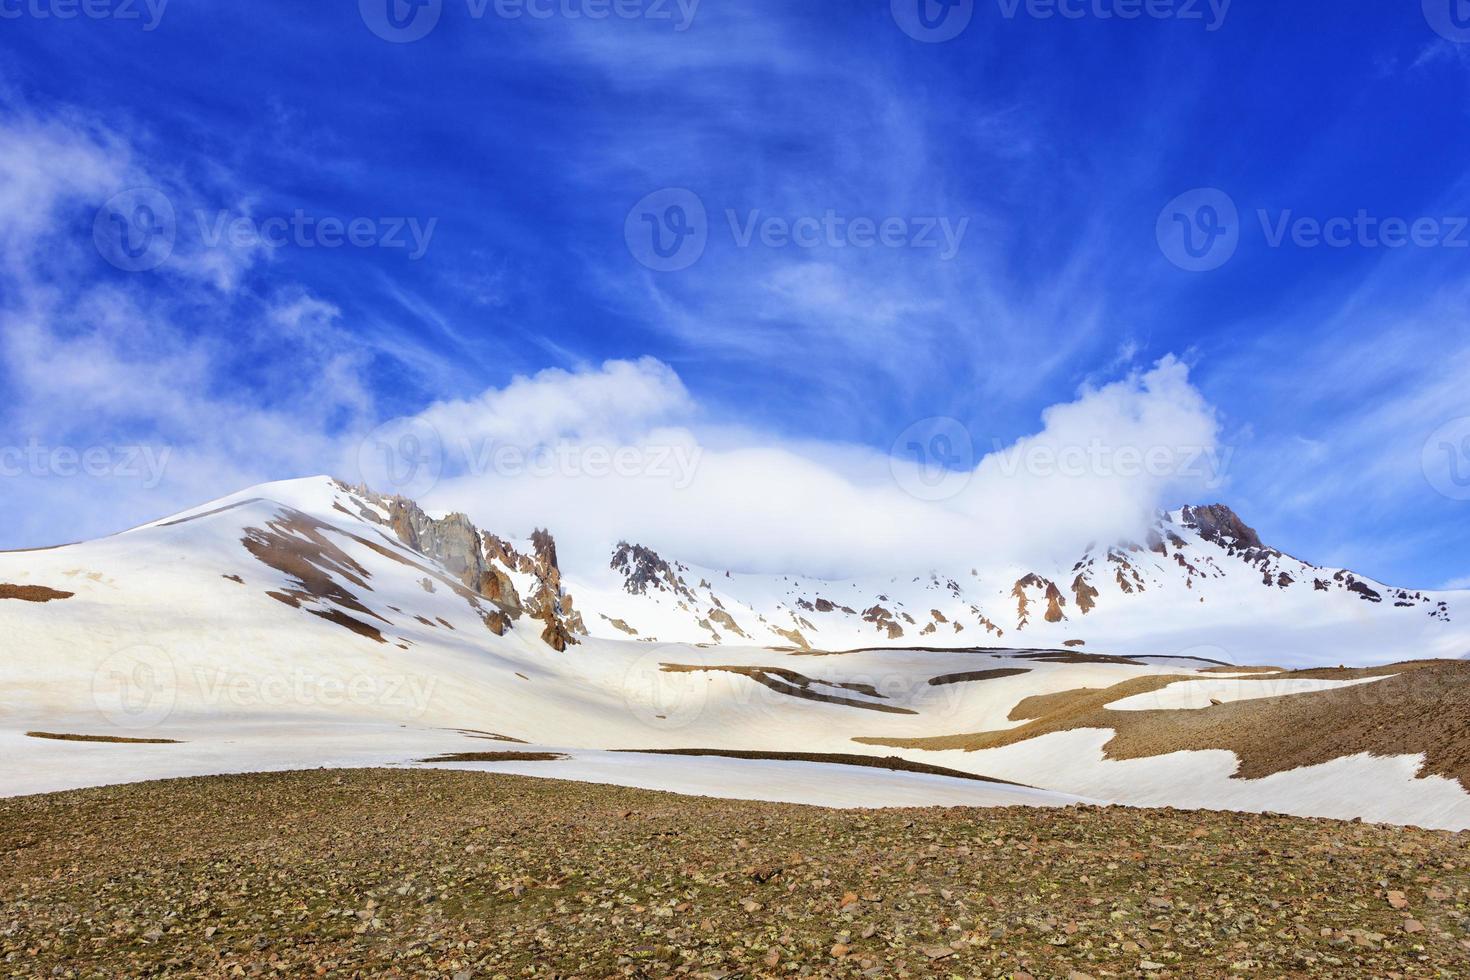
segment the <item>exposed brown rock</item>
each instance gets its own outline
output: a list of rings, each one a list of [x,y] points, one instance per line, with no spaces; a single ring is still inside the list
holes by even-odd
[[[890,639],[900,638],[905,634],[902,626],[894,620],[893,614],[883,606],[876,604],[863,612],[864,620],[887,632]]]
[[[1047,602],[1046,621],[1052,623],[1061,622],[1065,617],[1061,607],[1065,604],[1065,599],[1055,583],[1035,573],[1031,573],[1016,582],[1011,594],[1018,601],[1018,628],[1023,628],[1029,621],[1030,598],[1026,595],[1028,589],[1041,589]]]
[[[777,692],[804,699],[882,712],[911,715],[918,713],[910,709],[851,698],[810,689],[814,683],[826,687],[852,691],[873,699],[884,699],[883,695],[870,685],[816,680],[789,669],[758,666],[707,666],[672,664],[661,664],[663,672],[677,673],[723,672],[747,677]]]
[[[614,619],[609,617],[604,614],[600,614],[602,619],[606,621],[616,629],[630,636],[638,636],[638,631],[621,618]]]
[[[1184,525],[1197,531],[1204,540],[1239,549],[1265,549],[1264,545],[1256,531],[1247,525],[1224,503],[1182,508],[1182,517]]]
[[[731,633],[742,638],[748,638],[747,634],[742,630],[731,615],[723,609],[711,609],[708,616],[711,621],[718,624]]]
[[[645,595],[650,589],[667,591],[695,602],[695,596],[673,566],[651,550],[642,546],[620,541],[613,554],[610,567],[624,575],[624,589],[632,595]]]
[[[0,583],[0,600],[9,599],[38,603],[44,603],[57,600],[72,598],[74,593],[52,589],[47,587],[31,585],[14,585]]]
[[[796,630],[788,630],[772,625],[768,627],[775,634],[784,638],[803,650],[812,650],[811,645],[802,633]]]
[[[1084,615],[1090,612],[1095,606],[1099,594],[1098,590],[1091,585],[1083,574],[1079,574],[1074,580],[1072,587],[1076,604]]]
[[[42,732],[44,731],[26,731],[25,736],[33,738],[48,740],[91,743],[122,744],[147,744],[151,745],[170,744],[182,744],[178,740],[161,738],[139,738],[116,736]]]
[[[928,683],[932,686],[942,686],[954,684],[982,681],[1026,674],[1030,672],[1030,668],[995,668],[989,669],[949,674],[931,678]]]

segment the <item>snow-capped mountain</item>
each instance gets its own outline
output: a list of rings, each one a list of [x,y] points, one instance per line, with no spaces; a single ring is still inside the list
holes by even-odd
[[[632,543],[617,546],[597,574],[574,576],[562,568],[551,532],[514,541],[455,514],[431,515],[414,503],[322,478],[264,485],[102,540],[0,556],[0,794],[168,776],[302,767],[419,764],[428,756],[520,742],[566,756],[549,775],[713,794],[850,805],[1066,803],[1080,798],[1146,805],[1232,807],[1470,827],[1470,773],[1462,759],[1464,663],[1419,659],[1464,653],[1466,595],[1397,591],[1345,571],[1317,568],[1268,548],[1225,507],[1190,508],[1162,516],[1145,543],[1096,548],[1064,568],[981,571],[842,583],[691,568]],[[821,759],[669,758],[649,750],[789,754],[794,746]],[[856,753],[929,768],[883,774],[834,762]],[[1384,663],[1418,660],[1369,670],[1264,671],[1252,665]]]
[[[418,573],[427,594],[444,590],[470,606],[487,630],[535,636],[559,651],[590,637],[649,643],[725,644],[830,651],[864,648],[1025,646],[1165,655],[1186,653],[1224,662],[1298,666],[1381,663],[1412,657],[1458,657],[1470,654],[1470,594],[1399,589],[1344,570],[1316,566],[1271,548],[1227,506],[1216,504],[1160,513],[1144,541],[1093,546],[1071,563],[1020,568],[981,554],[971,568],[865,580],[823,581],[795,574],[755,575],[690,565],[630,541],[617,544],[603,568],[564,573],[553,532],[541,529],[521,541],[478,527],[462,514],[429,515],[415,502],[322,477],[260,486],[87,547],[105,548],[222,524],[227,542],[208,540],[209,549],[239,545],[239,553],[217,563],[226,582],[270,576],[289,581],[254,593],[383,642],[412,643],[411,628],[436,628],[419,617],[374,605],[358,566],[326,532],[333,529]],[[30,552],[0,557],[0,567],[28,564]],[[23,567],[0,578],[13,584],[33,573]]]
[[[625,540],[613,549],[606,567],[566,576],[557,564],[555,539],[545,530],[520,543],[477,528],[462,514],[430,518],[414,502],[332,483],[337,507],[375,526],[388,527],[399,542],[442,561],[467,587],[502,603],[504,616],[528,615],[557,650],[588,636],[656,643],[759,645],[830,651],[866,647],[1031,645],[1171,654],[1209,649],[1213,660],[1287,665],[1379,663],[1395,658],[1470,654],[1470,605],[1466,595],[1394,588],[1343,569],[1318,567],[1271,548],[1227,506],[1217,504],[1161,513],[1143,541],[1091,547],[1074,562],[1043,568],[1017,568],[984,554],[968,569],[865,580],[821,581],[798,575],[753,575],[694,566]]]
[[[1043,568],[1016,568],[980,554],[972,568],[912,576],[831,583],[794,575],[755,576],[694,567],[626,542],[613,551],[608,574],[573,583],[583,600],[585,625],[595,635],[657,641],[772,644],[831,650],[866,646],[945,647],[1025,644],[1168,654],[1210,646],[1219,660],[1290,665],[1382,662],[1400,656],[1463,656],[1470,652],[1470,594],[1398,589],[1342,569],[1317,567],[1270,547],[1228,507],[1216,504],[1159,514],[1145,541],[1091,547],[1072,563]]]

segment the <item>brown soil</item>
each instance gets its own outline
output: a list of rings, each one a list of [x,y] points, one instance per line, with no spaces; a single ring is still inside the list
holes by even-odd
[[[1200,673],[1210,674],[1217,673],[1227,674],[1272,673],[1285,673],[1283,668],[1268,666],[1254,666],[1240,667],[1225,665],[1219,665],[1201,669]]]
[[[1109,759],[1136,759],[1182,751],[1219,749],[1234,752],[1240,761],[1235,777],[1252,779],[1362,753],[1378,756],[1426,755],[1419,776],[1436,775],[1454,779],[1470,790],[1470,663],[1461,661],[1419,661],[1368,670],[1309,670],[1240,680],[1268,684],[1283,678],[1386,678],[1366,685],[1228,703],[1195,710],[1113,711],[1104,705],[1134,695],[1152,692],[1188,677],[1158,676],[1134,679],[1103,690],[1085,689],[1026,699],[1011,714],[1012,720],[1034,719],[1017,729],[921,739],[858,739],[859,743],[904,748],[979,750],[1004,746],[1051,733],[1083,729],[1112,729],[1116,736],[1104,746]]]
[[[1017,786],[1025,785],[954,769],[916,762],[895,756],[881,757],[839,753],[813,753],[718,749],[656,749],[648,750],[622,749],[615,751],[633,754],[647,754],[698,757],[718,757],[749,760],[793,761],[872,768],[894,771],[917,773],[998,784]]]
[[[568,758],[564,753],[499,751],[493,752],[452,753],[425,759],[419,761],[426,764],[433,763],[505,762],[536,761],[559,761]]]
[[[1082,653],[1072,650],[1048,651],[1022,653],[1015,655],[1020,659],[1034,660],[1044,662],[1066,664],[1099,664],[1145,666],[1144,662],[1126,657]]]
[[[1015,706],[1008,715],[1009,720],[1016,721],[1044,718],[1057,714],[1100,694],[1102,690],[1083,688],[1043,695],[1035,695],[1024,699]]]
[[[181,780],[0,800],[0,970],[6,976],[565,977],[1066,977],[1462,977],[1470,974],[1470,836],[1258,815],[1109,808],[859,811],[697,798],[547,779],[433,770],[305,771]]]
[[[96,743],[131,744],[183,744],[177,740],[166,739],[131,738],[114,736],[106,736],[28,731],[25,736],[33,738],[64,741]]]
[[[498,733],[471,729],[454,729],[454,731],[472,738],[477,738],[495,741],[518,744],[526,744],[525,740],[520,739]]]
[[[982,681],[1026,674],[1032,672],[1027,668],[997,668],[993,669],[950,674],[931,678],[928,683],[932,686],[941,686],[953,684]]]
[[[41,586],[29,585],[16,585],[0,583],[0,600],[11,599],[39,603],[68,599],[74,596],[73,592],[61,591]]]
[[[810,685],[818,682],[825,686],[854,691],[871,698],[885,698],[872,685],[821,681],[784,668],[744,666],[700,666],[663,663],[660,668],[667,673],[725,672],[747,677],[777,692],[798,698],[888,713],[916,715],[914,710],[891,705],[873,703],[811,690]]]
[[[275,599],[299,607],[304,602],[325,602],[340,608],[329,613],[315,612],[322,617],[364,635],[376,634],[378,630],[340,611],[345,610],[376,619],[385,624],[390,622],[372,611],[332,576],[339,576],[362,591],[370,591],[368,571],[328,536],[330,526],[297,511],[286,509],[263,528],[247,528],[242,543],[254,558],[296,581],[296,585],[281,592],[268,593]]]
[[[357,634],[380,643],[387,642],[378,628],[346,614],[337,609],[321,610],[307,610],[310,614],[343,627]]]

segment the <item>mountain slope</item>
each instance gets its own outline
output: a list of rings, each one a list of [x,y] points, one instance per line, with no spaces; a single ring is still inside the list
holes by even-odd
[[[980,554],[972,569],[856,581],[819,581],[797,576],[739,575],[667,560],[645,547],[621,544],[605,572],[576,581],[593,635],[660,641],[775,644],[829,650],[871,646],[964,646],[1008,644],[1203,656],[1235,663],[1270,663],[1291,666],[1382,663],[1395,658],[1463,656],[1470,653],[1470,593],[1437,593],[1394,588],[1342,569],[1317,567],[1269,547],[1227,507],[1212,504],[1159,515],[1145,542],[1093,547],[1075,561],[1044,568],[1017,568]]]
[[[481,530],[461,515],[430,516],[412,502],[316,479],[265,485],[103,540],[0,557],[0,787],[15,794],[169,776],[331,766],[420,765],[426,758],[513,748],[559,756],[557,776],[696,793],[837,805],[1007,804],[1064,805],[1079,798],[1145,805],[1218,806],[1470,828],[1470,772],[1459,744],[1470,710],[1455,697],[1470,665],[1447,661],[1374,670],[1288,673],[1230,666],[1331,652],[1329,661],[1386,661],[1429,638],[1457,643],[1456,597],[1403,597],[1353,575],[1321,572],[1264,547],[1217,508],[1161,518],[1161,548],[1104,548],[1066,571],[850,584],[700,572],[631,545],[618,549],[600,576],[568,575],[549,532],[516,541]],[[820,760],[854,754],[901,757],[924,771],[883,773]],[[441,765],[549,775],[546,762],[499,758]],[[934,766],[1021,786],[935,774]],[[702,644],[666,641],[687,624]],[[1089,630],[1086,648],[1065,645],[1081,623]],[[673,749],[721,753],[672,757],[649,752]]]

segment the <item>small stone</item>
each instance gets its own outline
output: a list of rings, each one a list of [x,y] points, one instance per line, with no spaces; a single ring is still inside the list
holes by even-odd
[[[1407,919],[1403,924],[1403,928],[1404,932],[1411,934],[1422,932],[1425,928],[1420,922],[1414,919]]]
[[[1387,901],[1391,908],[1402,910],[1408,907],[1408,902],[1404,892],[1400,891],[1389,891],[1387,894]]]

